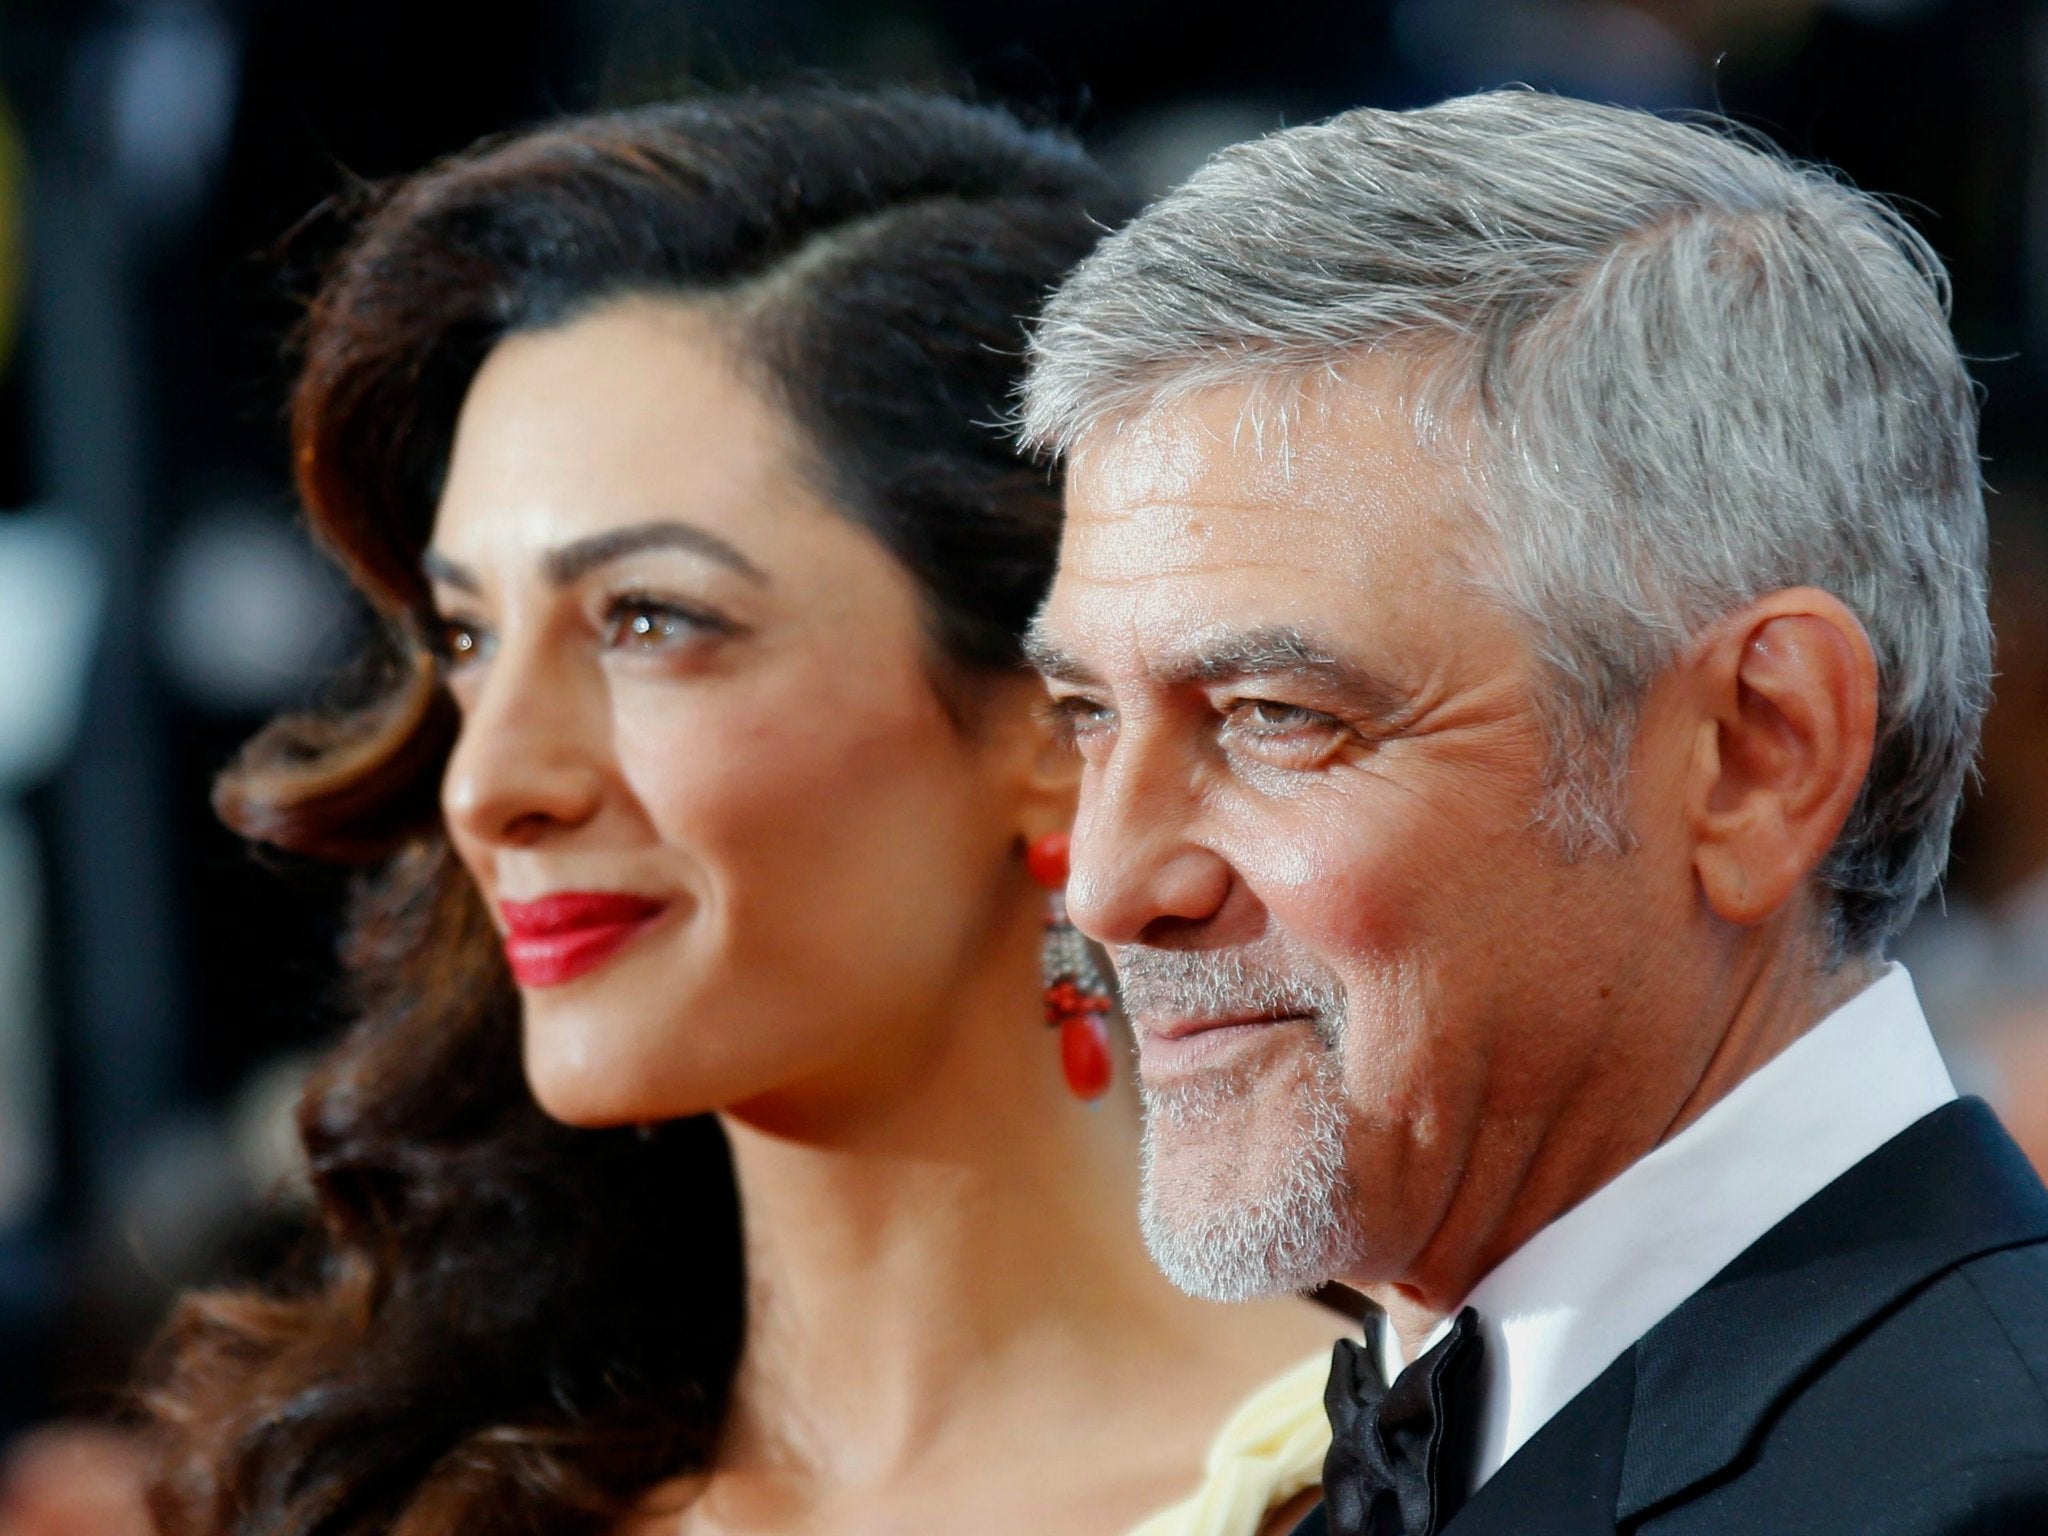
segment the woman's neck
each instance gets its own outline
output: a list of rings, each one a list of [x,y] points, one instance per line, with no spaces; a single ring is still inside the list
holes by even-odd
[[[978,1415],[1031,1403],[1020,1378],[1087,1387],[1090,1351],[1147,1326],[1149,1312],[1177,1313],[1181,1304],[1152,1273],[1135,1231],[1137,1120],[1127,1087],[1093,1111],[1073,1101],[1059,1085],[1053,1041],[1028,1005],[959,1021],[962,1049],[946,1053],[934,1079],[822,1139],[768,1131],[737,1116],[727,1121],[745,1224],[749,1329],[720,1463],[812,1469],[836,1482],[885,1480],[956,1433],[986,1445]]]

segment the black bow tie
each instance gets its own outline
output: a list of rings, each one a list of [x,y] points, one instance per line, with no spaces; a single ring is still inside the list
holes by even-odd
[[[1334,1433],[1323,1471],[1324,1511],[1330,1536],[1434,1536],[1453,1518],[1469,1490],[1476,1442],[1483,1340],[1477,1330],[1477,1315],[1469,1306],[1461,1312],[1446,1335],[1386,1385],[1378,1356],[1378,1329],[1369,1322],[1366,1342],[1338,1341],[1324,1400]]]

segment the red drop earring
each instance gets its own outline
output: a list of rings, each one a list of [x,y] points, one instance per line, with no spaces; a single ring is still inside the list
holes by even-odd
[[[1093,949],[1068,919],[1064,894],[1069,872],[1069,833],[1057,832],[1035,839],[1026,849],[1026,867],[1033,880],[1048,891],[1043,957],[1046,1022],[1058,1031],[1063,1076],[1070,1091],[1085,1102],[1100,1099],[1110,1087],[1114,1071],[1107,1017],[1113,1005],[1110,983]]]

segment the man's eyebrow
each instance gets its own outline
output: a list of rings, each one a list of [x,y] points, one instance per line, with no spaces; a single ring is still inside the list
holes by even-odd
[[[1179,686],[1215,684],[1285,676],[1306,680],[1375,714],[1389,719],[1401,714],[1405,701],[1400,688],[1353,662],[1346,661],[1293,626],[1269,626],[1227,633],[1201,643],[1165,665],[1163,681]]]
[[[1198,644],[1164,664],[1155,675],[1166,686],[1183,687],[1281,677],[1297,678],[1378,718],[1396,720],[1404,713],[1408,701],[1400,688],[1355,663],[1344,660],[1294,626],[1268,626],[1222,634]],[[1043,620],[1034,619],[1022,642],[1028,662],[1049,680],[1076,686],[1101,686],[1095,670],[1065,651],[1053,638]]]
[[[1211,682],[1289,672],[1320,672],[1343,667],[1335,656],[1292,626],[1268,626],[1246,631],[1226,632],[1192,647],[1167,667],[1175,682]]]
[[[657,520],[613,529],[569,542],[547,552],[542,558],[542,570],[552,585],[566,586],[607,563],[650,549],[676,549],[697,555],[729,568],[757,585],[770,585],[767,574],[727,540],[705,529],[677,520]],[[476,576],[466,566],[431,548],[421,554],[421,570],[432,581],[474,594],[480,589]]]
[[[1031,621],[1022,640],[1022,648],[1026,661],[1049,681],[1087,687],[1098,682],[1096,674],[1084,664],[1064,650],[1052,637],[1041,615]]]

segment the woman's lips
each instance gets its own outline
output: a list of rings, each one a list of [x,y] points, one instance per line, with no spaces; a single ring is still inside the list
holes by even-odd
[[[625,893],[564,891],[527,902],[504,901],[498,905],[507,929],[503,950],[516,981],[523,987],[547,987],[565,984],[601,966],[642,933],[666,909],[666,902]]]

